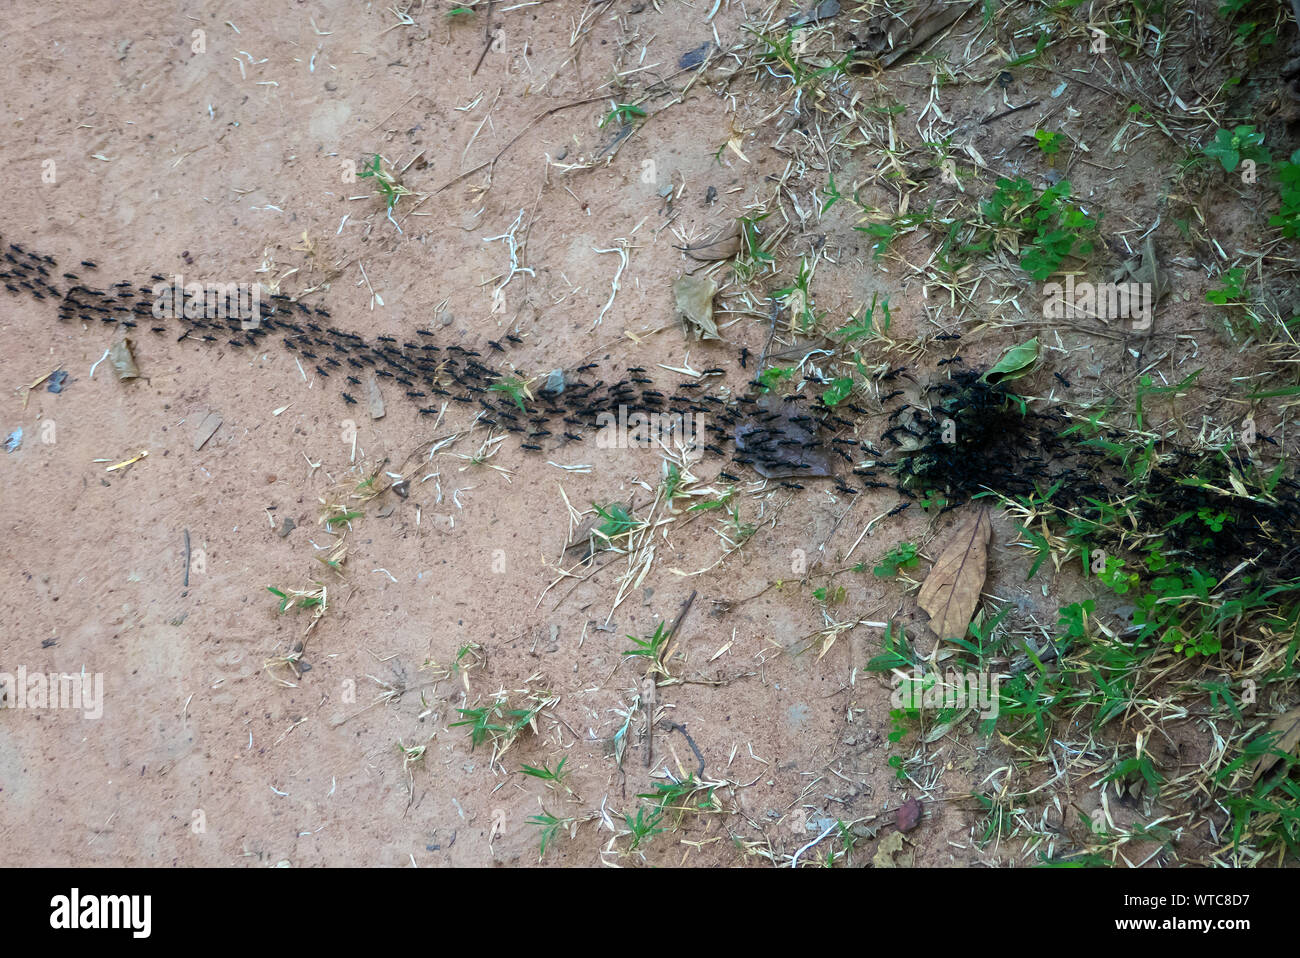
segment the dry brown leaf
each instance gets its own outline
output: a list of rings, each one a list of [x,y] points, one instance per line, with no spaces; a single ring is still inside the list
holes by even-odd
[[[720,229],[710,237],[699,242],[682,247],[677,247],[691,258],[701,262],[727,260],[736,256],[740,248],[740,232],[738,224],[734,223]]]
[[[712,300],[718,288],[712,279],[683,276],[673,282],[674,299],[678,315],[683,322],[694,326],[701,339],[721,339],[712,316]]]
[[[1296,706],[1276,718],[1271,724],[1266,734],[1275,733],[1268,751],[1258,758],[1252,767],[1251,774],[1252,781],[1257,779],[1281,760],[1276,751],[1291,754],[1300,743],[1300,706]]]
[[[974,517],[956,531],[952,542],[936,560],[918,594],[919,606],[931,615],[930,626],[940,639],[963,638],[978,604],[987,573],[987,555],[991,534],[991,523],[988,507],[981,507]]]
[[[895,857],[907,847],[901,832],[894,831],[880,841],[874,854],[872,861],[873,867],[880,868],[895,868],[900,866]]]

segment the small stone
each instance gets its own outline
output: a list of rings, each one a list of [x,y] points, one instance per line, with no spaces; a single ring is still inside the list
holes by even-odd
[[[295,521],[291,518],[285,518],[280,529],[277,531],[277,535],[282,539],[287,537],[292,532],[296,525]]]
[[[559,395],[564,392],[566,385],[565,375],[562,369],[557,368],[551,371],[548,375],[545,383],[540,392],[551,395]]]
[[[920,822],[922,815],[922,806],[919,800],[915,798],[909,798],[900,807],[896,816],[897,826],[900,832],[908,832],[916,828]]]

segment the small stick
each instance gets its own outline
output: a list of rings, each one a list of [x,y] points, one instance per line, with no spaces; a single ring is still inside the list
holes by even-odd
[[[771,324],[768,338],[759,361],[758,368],[760,374],[765,366],[768,354],[774,338],[779,315],[779,304],[777,298],[773,297],[770,300],[770,318]]]
[[[981,121],[981,126],[1003,118],[1025,109],[1038,105],[1041,101],[1036,100],[1008,109],[1000,113],[992,114]]]
[[[489,0],[487,12],[485,19],[485,45],[475,66],[471,74],[476,75],[481,65],[492,45],[495,39],[491,30],[491,17],[495,0]]]
[[[191,544],[188,529],[183,530],[184,540],[184,546],[185,566],[183,586],[188,588],[191,556]]]

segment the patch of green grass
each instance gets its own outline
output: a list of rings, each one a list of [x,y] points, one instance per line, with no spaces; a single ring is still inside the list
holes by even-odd
[[[738,280],[743,284],[747,284],[760,272],[771,267],[775,261],[773,254],[766,249],[758,225],[771,214],[764,214],[738,218],[741,237],[741,245],[736,258],[731,265]]]
[[[323,591],[319,589],[311,591],[291,590],[287,592],[267,585],[267,590],[280,599],[278,610],[281,614],[292,608],[297,610],[323,608],[326,601]]]
[[[873,294],[872,302],[865,310],[861,318],[857,319],[850,317],[848,322],[833,334],[843,342],[847,343],[866,338],[887,337],[892,321],[888,296],[881,300],[877,294]],[[876,315],[877,305],[881,311],[878,322]]]
[[[410,191],[398,182],[395,176],[391,172],[383,170],[380,155],[375,153],[370,164],[366,165],[357,176],[362,179],[374,179],[376,188],[384,200],[390,215],[401,196],[409,195]]]
[[[531,398],[526,381],[519,377],[504,377],[497,382],[490,385],[489,390],[503,393],[511,399],[520,411],[526,413],[525,398]]]
[[[646,658],[657,664],[665,650],[665,646],[668,636],[665,630],[666,623],[661,620],[652,636],[643,639],[630,635],[626,636],[634,643],[634,648],[620,653],[624,657],[641,657]]]
[[[1016,235],[1021,252],[1020,266],[1036,280],[1045,281],[1070,256],[1088,256],[1094,249],[1092,237],[1099,223],[1069,201],[1071,186],[1068,180],[1062,180],[1038,194],[1026,178],[1021,177],[1014,180],[1002,178],[997,181],[995,191],[982,207],[984,222],[995,231],[1010,230]]]
[[[830,605],[835,605],[843,602],[847,594],[845,588],[841,586],[832,587],[821,587],[814,589],[812,594],[817,601]]]
[[[675,814],[677,827],[687,811],[710,812],[721,811],[721,806],[714,794],[714,787],[701,785],[692,774],[679,782],[667,782],[657,781],[652,784],[653,792],[640,794],[636,797],[651,800],[658,812]],[[696,798],[701,792],[703,797]]]
[[[767,367],[756,377],[759,382],[760,391],[766,393],[774,389],[779,383],[790,379],[798,371],[798,367]]]
[[[630,515],[625,507],[617,503],[602,507],[593,503],[593,508],[597,515],[602,521],[592,532],[608,545],[615,538],[640,528],[643,523]]]
[[[904,627],[889,620],[886,625],[882,640],[882,653],[869,660],[865,667],[869,671],[889,672],[898,669],[911,669],[916,667],[920,660],[905,633]]]
[[[625,813],[624,818],[632,838],[628,851],[636,851],[640,849],[656,835],[667,830],[659,826],[663,816],[663,812],[657,811],[647,817],[645,806],[638,806],[635,817]]]
[[[567,772],[564,768],[568,757],[562,757],[554,770],[549,767],[549,763],[545,763],[540,768],[524,764],[520,770],[522,774],[539,779],[553,785],[562,785]]]
[[[809,285],[812,277],[812,271],[805,260],[801,259],[799,270],[794,281],[791,285],[776,291],[772,294],[773,298],[784,300],[791,313],[792,322],[797,318],[801,332],[807,334],[824,315],[819,316],[815,314]]]
[[[573,822],[573,818],[559,818],[543,809],[540,813],[527,819],[527,823],[537,826],[540,830],[540,838],[539,862],[544,858],[547,849]]]
[[[1279,189],[1279,208],[1277,213],[1270,217],[1269,225],[1280,229],[1284,236],[1293,239],[1300,238],[1300,148],[1293,153],[1289,159],[1278,163],[1275,170]]]
[[[614,121],[621,125],[625,125],[645,116],[645,111],[635,104],[625,103],[614,103],[612,108],[600,122],[598,127],[602,129]]]
[[[854,386],[854,379],[850,376],[835,378],[823,393],[821,397],[823,403],[827,406],[832,408],[851,397]]]
[[[449,723],[449,728],[468,727],[471,739],[471,750],[488,741],[503,748],[509,744],[530,724],[541,709],[541,703],[527,708],[511,708],[502,692],[500,697],[491,704],[472,709],[457,708],[457,712],[464,716],[459,722]]]

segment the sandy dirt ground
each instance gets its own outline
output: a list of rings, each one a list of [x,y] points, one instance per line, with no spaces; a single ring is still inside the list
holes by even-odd
[[[428,455],[429,442],[467,428],[475,410],[452,403],[436,423],[386,379],[382,419],[340,399],[346,367],[326,377],[274,341],[242,348],[138,328],[131,334],[141,377],[120,382],[103,356],[116,334],[105,324],[58,321],[54,302],[0,297],[0,377],[8,390],[0,432],[24,429],[22,446],[0,458],[0,672],[102,674],[103,717],[56,709],[0,711],[0,836],[10,861],[37,865],[332,866],[537,865],[540,814],[563,820],[542,861],[547,865],[761,866],[846,849],[836,822],[854,822],[852,864],[872,863],[907,799],[923,799],[924,819],[891,854],[903,865],[1014,864],[1082,846],[1096,778],[1060,781],[1027,806],[1053,840],[980,843],[986,813],[971,797],[1017,761],[1014,748],[973,735],[973,713],[928,738],[910,778],[890,767],[890,683],[866,668],[891,617],[932,645],[914,595],[868,570],[897,541],[940,541],[960,517],[909,512],[880,521],[900,500],[891,488],[844,497],[825,481],[794,490],[745,473],[736,503],[754,538],[730,554],[723,513],[663,509],[646,570],[606,553],[584,568],[569,551],[572,506],[652,500],[665,472],[660,449],[599,449],[592,436],[530,452],[509,436],[489,460],[475,461],[483,430]],[[688,339],[674,314],[672,281],[699,264],[679,249],[757,210],[781,183],[788,225],[781,287],[805,255],[825,251],[815,287],[820,307],[841,315],[888,294],[899,340],[957,327],[911,267],[932,254],[930,238],[904,234],[880,262],[845,203],[824,211],[825,167],[790,178],[791,148],[820,104],[795,104],[764,78],[732,81],[728,57],[757,13],[737,3],[545,0],[456,13],[447,0],[395,9],[359,2],[132,2],[11,3],[0,43],[2,236],[103,287],[178,275],[197,282],[254,283],[328,309],[334,327],[407,343],[424,331],[487,356],[510,334],[498,364],[532,377],[593,363],[606,381],[643,366],[661,390],[692,379],[661,367],[720,368],[705,387],[715,396],[743,393],[770,326],[726,287],[715,303],[722,341]],[[895,69],[912,129],[926,102],[993,173],[1021,170],[1036,160],[1021,138],[1047,115],[1094,145],[1072,178],[1135,248],[1165,202],[1150,178],[1161,143],[1129,164],[1106,150],[1124,108],[1081,82],[934,86],[927,62]],[[1026,580],[1013,522],[995,518],[988,588],[1024,622],[1054,625],[1057,608],[1081,594],[1069,569]],[[1035,389],[1105,391],[1141,370],[1122,344],[1061,331]],[[341,571],[331,570],[321,503],[380,463],[411,476],[409,493],[358,502]],[[1196,349],[1205,270],[1188,260],[1160,344],[1171,380]],[[503,754],[450,724],[497,698],[547,704]],[[886,208],[897,198],[875,178],[889,143],[848,140],[810,148],[835,160],[840,189],[869,180],[862,200]],[[657,785],[692,774],[707,787],[635,849],[625,823]],[[660,722],[646,738],[644,662],[621,653],[679,615],[693,595],[665,664],[673,678],[652,691]],[[377,153],[408,189],[389,218],[368,180],[348,177]],[[967,323],[966,363],[988,362],[1023,335]],[[326,585],[328,612],[280,611],[268,588],[309,588]],[[836,607],[817,599],[817,575],[863,563]],[[1205,753],[1205,730],[1188,726],[1170,737],[1171,763]],[[1018,303],[980,301],[975,312],[1035,315],[1036,293]],[[625,129],[609,110],[649,94],[645,118]],[[570,775],[559,788],[519,771],[563,760]],[[693,469],[705,486],[736,465],[707,454]],[[1218,382],[1232,376],[1230,352],[1198,360]],[[56,368],[68,371],[61,393],[24,388]],[[943,42],[957,52],[981,31],[977,16]],[[708,43],[713,59],[697,74],[678,59]],[[987,125],[981,118],[1037,98],[1042,105]],[[1248,246],[1250,225],[1225,217],[1224,235]],[[222,424],[197,450],[196,429],[213,412]],[[879,102],[872,77],[853,77],[865,105]],[[1139,803],[1117,811],[1133,820],[1157,814]],[[846,10],[834,31],[858,29]]]

